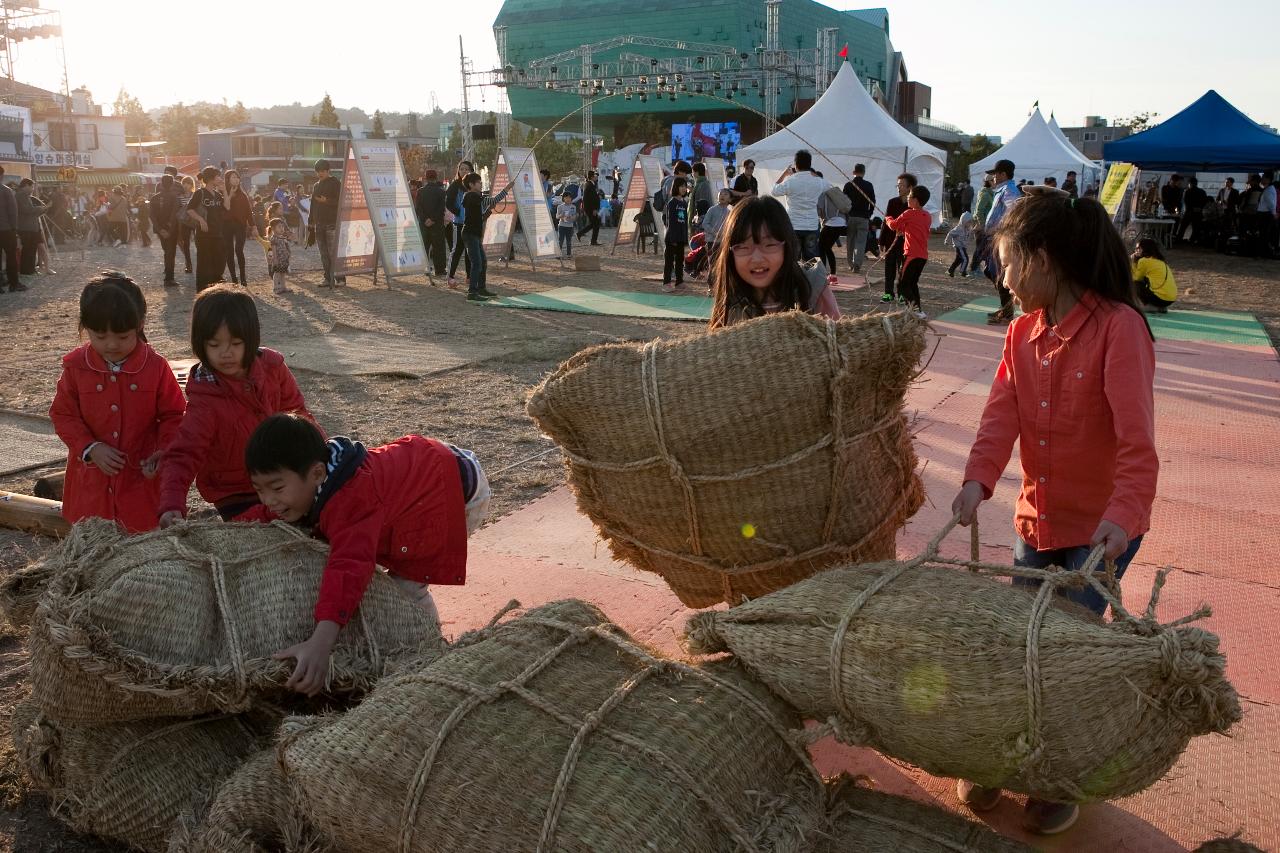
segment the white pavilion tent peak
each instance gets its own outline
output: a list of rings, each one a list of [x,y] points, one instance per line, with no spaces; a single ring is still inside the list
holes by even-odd
[[[1097,163],[1088,159],[1061,136],[1056,133],[1037,108],[1032,113],[1025,125],[1009,142],[993,153],[970,166],[970,181],[975,186],[980,186],[986,172],[999,160],[1006,159],[1015,163],[1015,180],[1025,179],[1040,184],[1049,176],[1055,177],[1061,186],[1068,171],[1076,170],[1079,185],[1082,189],[1100,178],[1101,172]]]
[[[736,160],[739,166],[747,159],[755,160],[761,194],[769,194],[775,177],[791,163],[797,149],[807,149],[813,154],[813,167],[835,186],[841,187],[849,180],[855,163],[866,164],[866,179],[875,186],[877,205],[881,210],[894,195],[897,176],[905,171],[915,174],[921,184],[930,190],[931,198],[927,208],[934,216],[935,224],[941,220],[946,152],[923,141],[899,125],[870,95],[846,60],[821,98],[806,112],[786,127],[760,141],[739,149]]]

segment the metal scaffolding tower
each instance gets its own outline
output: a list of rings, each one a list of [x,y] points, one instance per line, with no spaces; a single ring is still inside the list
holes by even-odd
[[[502,148],[508,147],[511,125],[510,103],[504,87],[499,87],[499,93],[497,111],[497,145]],[[499,67],[506,67],[508,51],[508,27],[496,25],[493,29],[499,62]]]
[[[817,49],[817,66],[815,76],[815,99],[820,98],[832,81],[838,64],[837,59],[837,44],[839,40],[839,28],[822,28],[817,31],[816,39]]]
[[[461,134],[463,149],[463,159],[471,160],[474,151],[470,117],[469,112],[469,91],[468,79],[473,74],[471,61],[465,55],[462,38],[460,34],[459,39],[460,64],[462,84],[462,109]]]
[[[766,0],[766,41],[764,57],[770,68],[776,67],[777,56],[780,51],[780,10],[782,0]],[[778,112],[779,78],[776,70],[771,70],[766,77],[764,134],[766,138],[778,130],[777,116]]]

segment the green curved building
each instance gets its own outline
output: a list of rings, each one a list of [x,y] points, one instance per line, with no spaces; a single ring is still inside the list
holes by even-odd
[[[628,35],[728,48],[755,58],[768,41],[766,0],[648,0],[506,0],[494,23],[501,55],[503,35],[506,41],[505,66],[514,69],[526,68],[535,60]],[[833,53],[848,45],[848,59],[864,84],[874,82],[891,114],[897,115],[900,85],[907,80],[904,62],[890,40],[888,13],[884,8],[840,11],[811,0],[784,0],[779,4],[778,49],[785,52],[819,48],[819,30],[835,28]],[[662,123],[740,121],[745,137],[758,137],[763,120],[755,113],[721,101],[682,94],[675,100],[650,97],[646,103],[615,97],[594,105],[594,133],[607,137],[631,116],[641,113],[654,114]],[[577,94],[512,86],[507,89],[514,119],[538,127],[547,128],[583,104]],[[814,99],[813,83],[799,84],[782,74],[778,81],[777,111],[784,123],[808,107]],[[593,63],[610,63],[627,53],[660,59],[700,55],[697,46],[682,50],[651,46],[626,45],[591,55]],[[764,109],[760,89],[746,86],[737,99],[757,109]],[[583,71],[579,60],[562,60],[563,73],[577,77]],[[582,127],[571,120],[562,129],[573,131]]]

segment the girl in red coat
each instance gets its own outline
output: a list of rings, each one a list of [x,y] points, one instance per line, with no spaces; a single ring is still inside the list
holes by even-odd
[[[80,298],[80,332],[88,334],[89,341],[66,355],[50,413],[57,433],[70,450],[65,480],[62,513],[72,523],[89,516],[114,519],[132,533],[156,528],[159,491],[155,475],[161,449],[175,436],[186,404],[168,363],[146,343],[143,329],[146,307],[141,289],[129,278],[118,272],[100,274],[85,287]]]
[[[188,406],[177,436],[166,451],[160,479],[160,524],[165,527],[185,516],[188,491],[193,479],[201,496],[215,507],[224,520],[233,518],[259,503],[244,464],[245,445],[258,424],[273,413],[296,412],[314,421],[280,352],[260,347],[260,324],[254,301],[244,288],[219,285],[200,292],[193,305],[191,338],[192,350],[200,362],[190,373],[186,387]]]

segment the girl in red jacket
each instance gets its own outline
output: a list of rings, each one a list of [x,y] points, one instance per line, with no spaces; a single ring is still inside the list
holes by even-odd
[[[191,339],[193,352],[201,362],[191,370],[186,386],[188,406],[176,438],[166,451],[161,474],[160,498],[161,526],[168,526],[186,515],[186,499],[193,479],[201,496],[214,506],[226,521],[259,503],[244,465],[245,446],[256,425],[272,414],[295,411],[314,421],[280,352],[260,347],[260,324],[253,298],[242,288],[220,285],[201,291],[193,306]]]
[[[161,449],[175,436],[186,404],[168,363],[146,343],[143,329],[146,307],[142,292],[132,280],[120,273],[106,272],[91,280],[80,296],[80,332],[88,334],[89,341],[66,355],[50,413],[57,433],[69,449],[61,513],[71,523],[90,516],[114,519],[132,533],[156,528],[159,491],[155,475]]]

